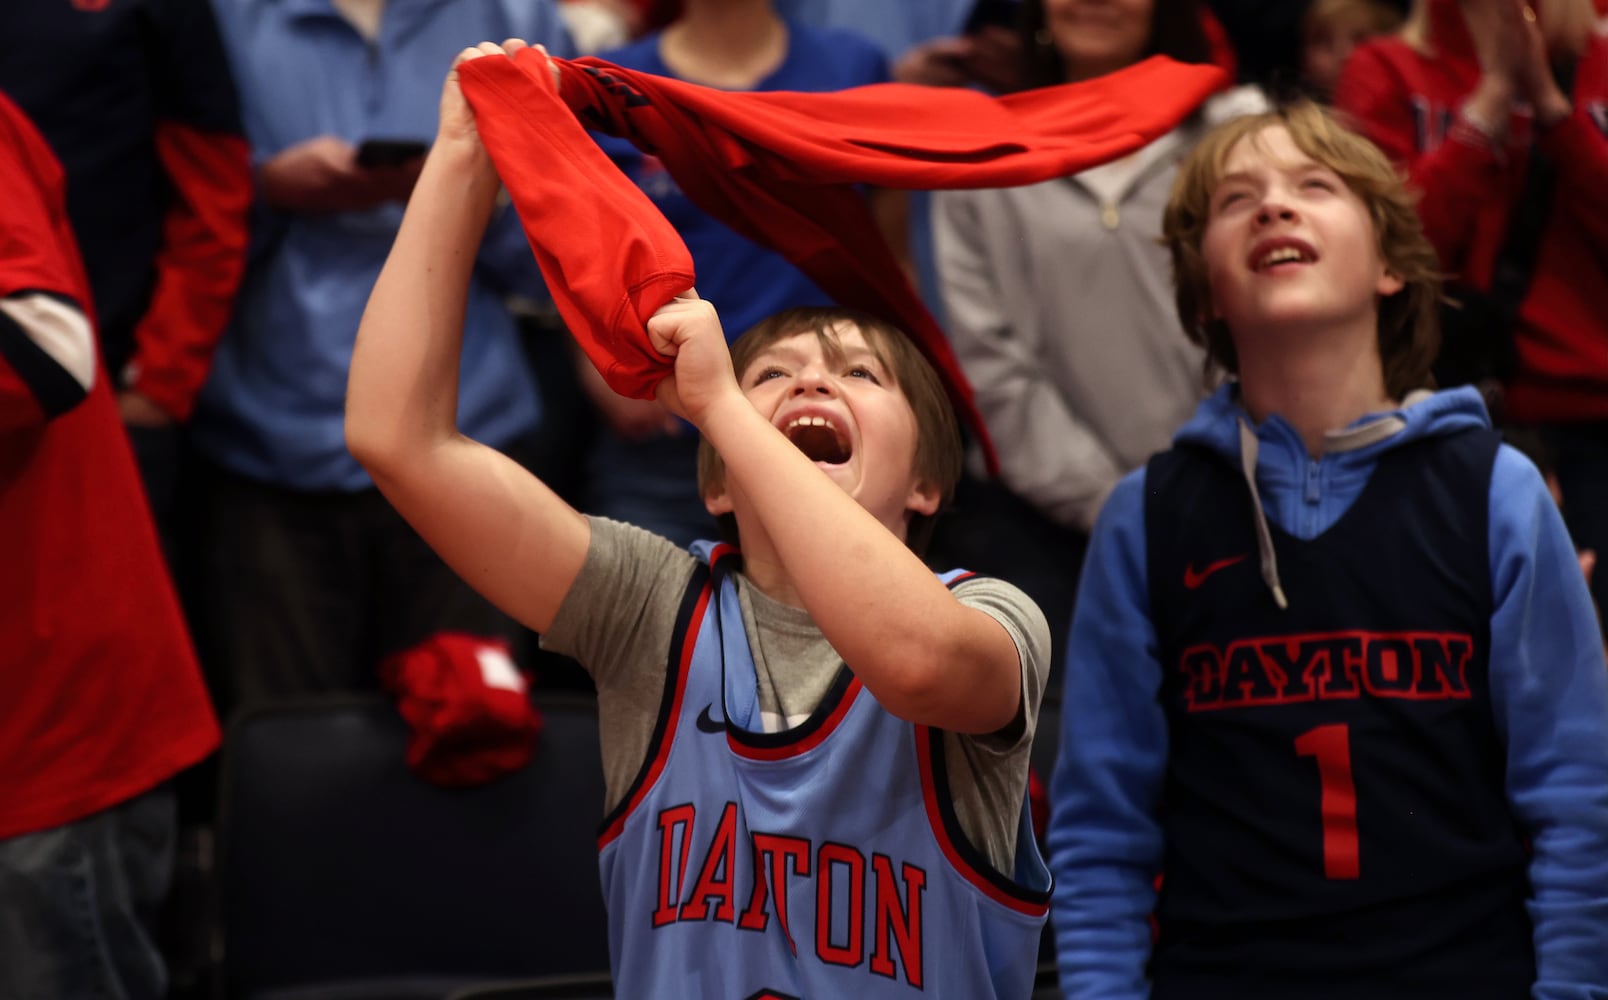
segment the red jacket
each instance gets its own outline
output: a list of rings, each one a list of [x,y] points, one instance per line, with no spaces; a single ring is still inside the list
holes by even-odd
[[[219,733],[160,551],[128,441],[102,364],[87,395],[14,320],[0,314],[0,605],[0,839],[57,826],[117,804],[158,784],[216,747]],[[93,322],[88,286],[66,214],[63,173],[46,144],[13,103],[0,98],[0,297],[38,291],[71,300]]]
[[[1438,56],[1424,56],[1396,37],[1371,40],[1358,48],[1348,62],[1336,89],[1336,104],[1395,161],[1408,169],[1411,185],[1420,196],[1419,213],[1448,273],[1482,288],[1488,287],[1512,207],[1522,189],[1531,127],[1527,114],[1515,116],[1508,149],[1500,156],[1464,128],[1452,128],[1453,117],[1480,77],[1468,35],[1455,11],[1437,8],[1434,27]],[[1554,204],[1527,297],[1521,304],[1516,340],[1520,368],[1505,392],[1508,411],[1516,421],[1567,422],[1608,420],[1608,39],[1598,33],[1577,65],[1572,116],[1539,138],[1538,144],[1559,167]]]
[[[8,3],[0,40],[0,88],[30,117],[70,176],[68,208],[95,298],[101,348],[114,377],[181,421],[188,417],[207,375],[215,346],[226,327],[246,262],[249,217],[253,194],[250,153],[241,131],[236,92],[209,0],[117,0],[54,2]]]
[[[643,324],[653,311],[693,283],[691,258],[671,225],[592,143],[582,125],[622,136],[659,158],[694,203],[748,238],[777,250],[842,305],[877,314],[909,333],[938,371],[963,419],[988,449],[986,434],[966,381],[945,337],[892,257],[854,184],[909,189],[1013,187],[1068,175],[1128,153],[1173,128],[1225,81],[1221,69],[1154,59],[1095,80],[994,98],[970,90],[890,83],[833,93],[729,92],[621,69],[599,59],[559,60],[563,92],[556,96],[541,54],[527,49],[515,59],[479,59],[459,67],[464,93],[476,111],[479,131],[509,191],[565,322],[613,389],[646,399],[671,365],[650,348]]]

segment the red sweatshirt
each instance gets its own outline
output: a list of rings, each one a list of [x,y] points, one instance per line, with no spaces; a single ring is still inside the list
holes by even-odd
[[[103,357],[121,384],[147,396],[174,419],[187,420],[208,373],[213,351],[227,324],[246,261],[253,190],[250,153],[241,130],[234,83],[208,0],[77,0],[7,4],[0,44],[0,86],[43,134],[70,178],[67,204],[95,298]]]
[[[218,743],[218,731],[165,566],[104,366],[97,366],[88,392],[20,322],[0,312],[0,626],[0,839],[74,821],[147,790],[208,753]],[[9,100],[0,99],[0,298],[36,292],[71,301],[93,323],[94,310],[66,213],[62,170],[38,133]]]
[[[1425,56],[1397,38],[1372,39],[1353,52],[1336,89],[1336,104],[1395,161],[1408,169],[1412,186],[1420,196],[1419,213],[1448,273],[1486,289],[1524,178],[1531,127],[1528,114],[1515,116],[1508,148],[1500,155],[1464,126],[1454,126],[1455,115],[1481,75],[1467,32],[1455,10],[1436,9],[1433,24],[1438,56]],[[1506,407],[1518,422],[1608,421],[1608,39],[1598,33],[1577,65],[1572,115],[1537,141],[1559,169],[1552,213],[1544,234],[1529,292],[1520,307],[1516,339],[1520,368],[1506,389]]]
[[[960,414],[993,457],[970,390],[943,334],[899,268],[854,185],[910,189],[1013,187],[1068,175],[1128,153],[1173,128],[1225,81],[1220,69],[1154,59],[1096,80],[993,98],[969,90],[885,84],[832,93],[728,92],[625,70],[597,59],[561,60],[561,101],[541,55],[529,49],[514,59],[480,59],[461,66],[463,91],[475,110],[480,133],[518,210],[556,302],[570,329],[615,391],[647,399],[671,363],[651,349],[643,325],[652,312],[693,283],[691,258],[671,225],[595,146],[583,125],[624,137],[660,159],[693,202],[745,236],[780,252],[841,304],[879,315],[909,333],[942,377]]]

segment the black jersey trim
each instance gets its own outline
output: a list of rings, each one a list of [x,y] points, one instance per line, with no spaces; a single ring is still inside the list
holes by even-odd
[[[1052,891],[1031,889],[996,868],[983,852],[976,848],[962,828],[954,806],[943,743],[944,730],[920,725],[913,727],[923,793],[932,829],[942,851],[955,870],[991,899],[1016,911],[1040,917],[1047,912]],[[969,571],[960,571],[945,584],[952,590],[964,582],[986,578]],[[1023,810],[1029,809],[1027,790],[1024,786]]]
[[[774,733],[747,731],[727,721],[727,739],[736,754],[752,759],[774,760],[797,756],[816,747],[836,729],[863,690],[863,686],[845,665],[839,669],[829,689],[809,718],[796,727]]]
[[[974,846],[963,830],[954,808],[952,795],[939,793],[940,788],[946,791],[950,788],[943,742],[944,731],[933,727],[915,726],[914,730],[924,796],[931,826],[942,851],[955,870],[991,899],[1016,911],[1039,917],[1047,911],[1052,891],[1030,889],[996,868],[986,856]],[[1029,808],[1024,787],[1023,809]]]
[[[627,818],[643,798],[664,767],[674,738],[692,655],[700,628],[713,594],[713,575],[709,567],[699,562],[688,582],[677,614],[667,655],[665,681],[658,714],[642,765],[619,803],[600,823],[597,835],[600,849],[620,835]]]

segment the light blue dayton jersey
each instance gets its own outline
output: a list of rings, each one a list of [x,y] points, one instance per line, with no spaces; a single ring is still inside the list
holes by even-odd
[[[947,788],[941,731],[903,721],[884,710],[845,665],[809,720],[782,733],[762,733],[755,670],[732,573],[741,557],[731,548],[700,543],[693,551],[712,566],[699,565],[683,601],[668,659],[670,676],[645,766],[600,835],[601,864],[617,996],[739,1000],[762,998],[1026,998],[1031,993],[1040,938],[1048,907],[1050,877],[1031,835],[1025,800],[1017,839],[1015,878],[996,872],[961,832]]]

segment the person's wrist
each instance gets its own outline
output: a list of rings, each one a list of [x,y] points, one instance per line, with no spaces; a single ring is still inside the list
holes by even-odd
[[[477,137],[441,134],[432,146],[425,165],[426,170],[435,169],[457,179],[466,187],[462,194],[473,204],[482,206],[488,214],[494,206],[501,188],[501,182],[491,158]]]
[[[686,418],[704,434],[712,438],[717,437],[721,430],[738,426],[742,421],[752,419],[763,419],[734,383],[729,390],[720,392],[705,406],[700,414],[690,415]]]
[[[494,170],[490,157],[477,133],[452,130],[443,130],[437,137],[431,148],[431,155],[438,155],[456,170]]]
[[[1538,130],[1544,132],[1551,129],[1572,115],[1572,104],[1554,85],[1548,93],[1543,94],[1536,100],[1534,109],[1535,123]]]
[[[1461,111],[1459,115],[1460,122],[1468,126],[1474,131],[1485,141],[1494,145],[1498,144],[1504,131],[1494,120],[1480,109],[1466,106]]]
[[[1487,77],[1459,109],[1453,128],[1464,140],[1476,145],[1483,145],[1498,153],[1504,151],[1513,92],[1508,82]]]

